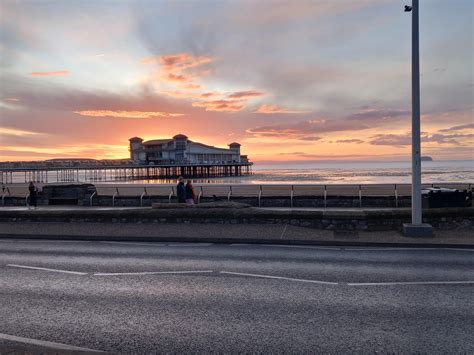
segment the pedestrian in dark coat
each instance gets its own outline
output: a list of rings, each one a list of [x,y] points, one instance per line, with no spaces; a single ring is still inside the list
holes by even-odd
[[[193,186],[191,180],[188,180],[186,186],[185,190],[186,204],[190,205],[194,205],[195,203],[195,198],[196,198]]]
[[[184,179],[181,175],[178,179],[177,192],[178,203],[185,203],[186,201],[186,190],[184,182]]]
[[[35,210],[37,207],[37,193],[38,189],[37,188],[32,181],[30,181],[29,186],[29,207],[34,206]]]

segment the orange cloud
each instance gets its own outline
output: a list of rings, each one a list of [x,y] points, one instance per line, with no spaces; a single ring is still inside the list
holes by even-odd
[[[142,59],[139,63],[146,64],[158,64],[162,66],[166,71],[182,71],[191,68],[210,63],[214,60],[210,57],[202,56],[193,56],[189,54],[185,53],[181,53],[174,55],[167,55],[150,57]]]
[[[159,64],[161,67],[157,74],[157,78],[164,83],[168,83],[175,86],[178,90],[172,91],[163,91],[162,93],[171,97],[181,99],[189,99],[193,100],[192,106],[197,107],[205,108],[206,111],[233,112],[241,111],[245,107],[245,103],[249,100],[253,98],[264,96],[265,93],[254,90],[238,91],[225,94],[216,92],[205,92],[197,93],[185,92],[188,90],[205,90],[205,87],[195,82],[198,79],[209,74],[210,70],[201,67],[212,62],[213,58],[205,56],[194,56],[187,53],[181,53],[180,54],[159,56],[144,58],[140,63],[147,64]]]
[[[86,111],[75,111],[73,112],[82,116],[95,117],[104,117],[127,118],[143,118],[164,117],[177,117],[182,116],[185,114],[177,113],[157,112],[135,111],[124,111],[102,110],[90,110]]]
[[[193,56],[186,53],[180,53],[182,54],[172,55],[160,56],[158,60],[159,64],[163,66],[167,70],[180,70],[180,71],[210,63],[213,61],[210,57],[202,56]]]
[[[17,98],[5,98],[4,101],[15,102],[21,101]]]
[[[194,84],[190,83],[191,84],[187,84],[180,87],[184,88],[182,89],[197,90],[202,88],[202,86],[198,84]]]
[[[297,114],[306,113],[310,111],[292,110],[284,107],[280,107],[276,105],[261,105],[258,109],[253,112],[254,113],[267,114]]]
[[[63,76],[71,74],[69,73],[71,72],[67,70],[63,70],[61,71],[43,72],[31,72],[30,75],[35,76],[41,76],[39,77],[48,76]]]
[[[235,92],[229,95],[228,94],[228,98],[235,99],[244,99],[242,98],[249,99],[255,97],[260,97],[265,95],[264,93],[252,90],[247,90],[249,91],[241,91]]]
[[[175,91],[161,91],[160,94],[164,94],[171,97],[179,99],[191,99],[195,100],[208,99],[214,97],[223,97],[224,95],[220,93],[216,92],[197,93],[193,92]]]
[[[42,135],[43,133],[36,132],[18,129],[10,128],[6,128],[0,127],[0,135],[5,135],[21,137],[27,136],[38,135]]]
[[[236,112],[240,111],[244,108],[244,104],[240,101],[230,100],[214,100],[212,101],[200,101],[192,103],[192,106],[205,108],[206,111],[231,112]]]
[[[207,93],[203,93],[199,96],[202,98],[209,98],[218,96],[222,96],[222,94],[221,93],[213,92],[205,92]]]
[[[175,82],[187,82],[192,80],[191,78],[181,74],[177,74],[169,73],[164,77],[166,81]]]

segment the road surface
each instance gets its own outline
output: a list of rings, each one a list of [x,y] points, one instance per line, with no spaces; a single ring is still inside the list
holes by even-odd
[[[238,245],[120,242],[43,241],[0,239],[0,350],[13,350],[70,352],[95,350],[113,353],[209,353],[249,352],[280,353],[474,353],[474,250],[446,249],[373,248],[259,245]]]

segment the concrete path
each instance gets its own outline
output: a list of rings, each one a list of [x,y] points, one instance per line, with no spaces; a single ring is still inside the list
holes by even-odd
[[[271,245],[95,242],[79,241],[36,241],[1,239],[0,247],[0,349],[26,349],[32,352],[46,349],[62,353],[68,349],[99,350],[112,353],[334,353],[418,353],[423,354],[474,353],[473,328],[474,251],[460,249],[362,248]]]

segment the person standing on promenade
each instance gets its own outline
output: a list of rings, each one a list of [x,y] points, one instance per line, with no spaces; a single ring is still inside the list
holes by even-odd
[[[195,194],[194,189],[192,185],[192,181],[188,179],[185,189],[186,204],[190,205],[194,205],[195,203]]]
[[[186,201],[186,189],[184,183],[184,179],[181,175],[178,179],[177,192],[178,203],[185,203]]]
[[[29,203],[28,208],[29,208],[32,206],[34,206],[35,210],[37,207],[37,193],[38,189],[37,188],[34,184],[33,181],[30,181],[29,186]]]

